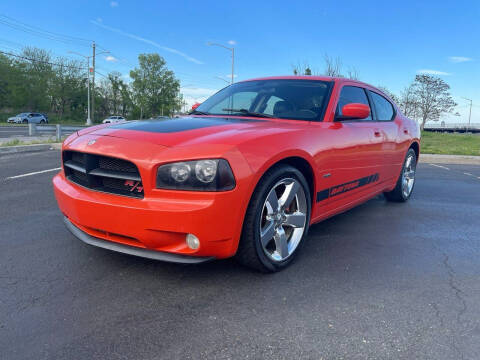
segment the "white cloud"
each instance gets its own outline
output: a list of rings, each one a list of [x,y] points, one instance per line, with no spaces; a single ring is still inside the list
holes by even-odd
[[[450,75],[452,74],[443,71],[428,69],[422,69],[417,71],[417,74],[421,74],[438,75]]]
[[[218,91],[218,89],[203,88],[189,87],[181,87],[180,91],[187,105],[187,109],[190,109],[193,104],[197,103],[201,103],[205,101],[209,97]]]
[[[97,22],[102,23],[103,21],[104,20],[100,17],[99,16],[96,20]]]
[[[203,64],[203,62],[184,53],[176,49],[167,47],[160,44],[152,40],[144,38],[134,34],[126,32],[122,30],[105,25],[104,24],[94,20],[89,21],[97,26],[101,27],[107,30],[126,36],[130,38],[150,45],[160,49],[180,56],[191,62],[198,64]]]
[[[452,56],[448,58],[450,62],[455,63],[459,63],[473,61],[473,59],[468,57],[456,56]]]
[[[180,91],[184,96],[199,97],[208,97],[218,91],[218,89],[203,88],[191,87],[181,87]]]
[[[236,45],[238,43],[234,40],[230,40],[229,39],[228,44],[232,45]]]
[[[117,7],[118,7],[119,3],[116,1],[110,1],[110,5],[112,8]]]
[[[105,57],[105,60],[109,62],[116,62],[119,60],[113,56],[109,55]]]

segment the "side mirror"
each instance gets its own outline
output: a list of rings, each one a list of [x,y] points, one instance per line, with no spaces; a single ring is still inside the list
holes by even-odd
[[[336,116],[337,121],[357,119],[364,119],[368,117],[370,113],[370,109],[368,105],[363,104],[359,103],[351,103],[344,105],[342,109],[342,115]]]

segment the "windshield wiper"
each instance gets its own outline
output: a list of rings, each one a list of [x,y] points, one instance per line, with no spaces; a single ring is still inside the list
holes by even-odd
[[[189,114],[194,115],[209,115],[211,114],[207,112],[197,111],[199,110],[195,110],[193,111]]]
[[[255,117],[270,118],[274,118],[274,116],[262,113],[254,112],[252,112],[246,109],[236,109],[224,108],[226,109],[222,109],[222,111],[226,111],[240,113],[249,116]]]

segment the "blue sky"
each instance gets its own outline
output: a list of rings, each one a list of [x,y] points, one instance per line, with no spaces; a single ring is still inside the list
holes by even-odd
[[[292,64],[308,62],[314,70],[321,72],[324,67],[323,56],[340,57],[345,71],[353,66],[358,72],[361,80],[374,85],[382,85],[397,93],[411,82],[417,72],[426,71],[438,74],[452,86],[451,91],[459,105],[460,117],[447,117],[446,121],[465,121],[468,114],[467,102],[461,97],[473,98],[472,121],[480,123],[480,20],[480,1],[403,1],[399,2],[381,1],[251,1],[141,1],[116,0],[76,1],[44,1],[23,0],[14,2],[0,2],[0,14],[57,33],[94,40],[103,48],[110,50],[111,54],[98,56],[97,70],[104,74],[116,70],[127,76],[130,69],[135,67],[138,53],[159,52],[181,80],[182,90],[189,102],[202,99],[225,85],[230,74],[230,54],[223,48],[207,46],[207,42],[232,43],[236,52],[236,80],[262,76],[291,74]],[[69,50],[90,54],[89,42],[73,41],[67,44],[13,29],[0,23],[0,50],[18,52],[22,45],[36,46],[50,50],[55,55],[74,57]]]

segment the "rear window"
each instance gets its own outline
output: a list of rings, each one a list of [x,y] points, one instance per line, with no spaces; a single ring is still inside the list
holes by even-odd
[[[376,111],[377,120],[380,121],[389,121],[393,119],[394,115],[394,110],[393,106],[387,99],[380,95],[374,92],[369,91]]]

